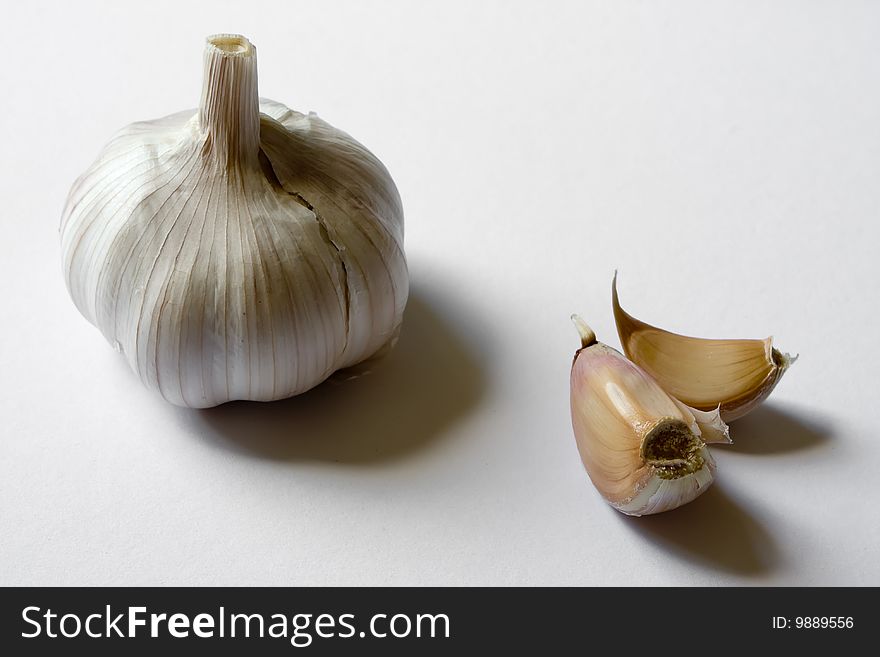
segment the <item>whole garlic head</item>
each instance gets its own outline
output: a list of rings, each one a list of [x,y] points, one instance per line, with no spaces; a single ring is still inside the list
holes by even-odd
[[[120,350],[143,383],[176,405],[208,408],[235,399],[267,401],[288,397],[311,389],[335,371],[363,361],[396,339],[408,293],[408,278],[403,246],[403,215],[399,194],[386,168],[365,147],[312,114],[305,115],[257,96],[256,48],[238,34],[208,37],[204,63],[204,84],[199,109],[131,125],[119,132],[71,189],[61,223],[63,267],[69,292],[80,312]]]

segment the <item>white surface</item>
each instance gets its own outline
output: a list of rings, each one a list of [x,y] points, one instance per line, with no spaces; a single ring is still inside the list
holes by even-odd
[[[694,2],[518,3],[209,3],[25,3],[4,8],[0,177],[2,235],[0,333],[0,584],[880,584],[880,505],[876,335],[880,190],[880,4],[853,2]],[[258,45],[262,94],[323,117],[354,135],[386,162],[404,196],[413,296],[399,349],[366,379],[328,384],[301,398],[271,405],[236,405],[207,412],[179,410],[146,391],[68,299],[60,272],[57,226],[66,190],[116,128],[195,105],[199,94],[203,37],[216,31],[241,31]],[[714,450],[720,470],[716,488],[685,509],[652,518],[627,519],[603,504],[581,468],[568,419],[568,372],[577,337],[567,317],[577,310],[614,346],[609,283],[619,268],[622,302],[634,315],[670,329],[710,337],[776,337],[779,347],[802,355],[763,410],[731,426],[736,446]]]

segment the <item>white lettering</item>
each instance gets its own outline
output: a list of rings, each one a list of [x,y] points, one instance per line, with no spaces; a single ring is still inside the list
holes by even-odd
[[[404,614],[397,614],[392,617],[390,624],[391,633],[398,638],[406,637],[409,633],[411,628],[411,623],[408,617]],[[402,633],[398,633],[395,629],[396,621],[401,620],[405,621],[406,629]]]
[[[130,639],[136,637],[137,627],[146,625],[146,620],[138,618],[138,614],[147,612],[145,607],[129,607],[129,612],[128,635]]]
[[[387,633],[379,634],[375,629],[375,621],[380,618],[387,618],[387,615],[383,614],[377,614],[373,616],[370,622],[370,629],[372,635],[378,638],[383,638],[387,636]]]
[[[101,635],[97,633],[93,633],[91,630],[91,625],[92,619],[99,619],[101,618],[100,614],[91,614],[86,618],[85,625],[86,634],[90,637],[95,638],[100,638]]]
[[[350,631],[346,633],[338,633],[337,637],[338,636],[341,638],[349,638],[355,636],[355,629],[353,625],[349,623],[347,619],[354,619],[354,614],[343,614],[339,616],[338,622],[340,626],[346,628]]]
[[[444,632],[443,636],[449,639],[450,633],[450,621],[448,616],[444,614],[438,614],[434,615],[428,614],[419,614],[416,618],[416,636],[421,637],[422,620],[426,620],[430,621],[430,637],[436,637],[436,624],[438,620],[443,620]]]
[[[214,618],[208,614],[203,613],[196,616],[193,621],[193,630],[196,635],[202,638],[208,638],[213,637],[214,631]]]
[[[167,614],[151,614],[151,637],[156,638],[159,636],[159,623],[167,619]]]
[[[22,632],[21,636],[24,638],[33,638],[38,636],[41,632],[41,625],[36,621],[28,617],[29,612],[33,610],[39,612],[41,608],[33,606],[30,606],[23,609],[22,614],[22,619],[36,628],[36,631],[30,634]]]
[[[288,622],[287,617],[281,614],[274,614],[271,616],[271,620],[278,619],[269,626],[268,632],[269,636],[274,638],[287,637]]]
[[[106,605],[106,635],[109,639],[111,635],[111,629],[116,632],[117,637],[123,637],[125,636],[117,625],[123,617],[123,614],[119,614],[111,621],[112,615],[110,605]]]
[[[81,622],[78,616],[74,614],[66,614],[60,618],[60,633],[67,638],[74,638],[81,632]],[[65,630],[65,621],[70,619],[72,619],[75,623],[75,632],[70,633]]]
[[[186,638],[189,634],[189,618],[184,614],[179,613],[169,616],[168,623],[169,633],[176,638]]]
[[[259,633],[256,635],[262,637],[264,634],[264,621],[262,615],[258,614],[249,615],[241,614],[232,614],[230,622],[230,637],[236,637],[235,628],[236,620],[241,619],[245,620],[245,637],[250,638],[250,622],[255,619],[259,625]]]
[[[44,615],[44,617],[46,620],[46,635],[51,638],[57,638],[58,635],[52,632],[51,625],[52,618],[58,617],[57,615],[52,613],[51,610],[47,610]]]
[[[292,617],[292,622],[294,630],[290,640],[291,645],[298,647],[308,647],[312,642],[312,638],[305,630],[309,627],[311,614],[298,614]]]

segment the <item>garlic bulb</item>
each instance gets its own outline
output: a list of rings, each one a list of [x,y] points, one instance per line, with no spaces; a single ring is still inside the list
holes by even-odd
[[[772,347],[772,338],[761,340],[714,340],[682,336],[641,322],[624,311],[619,302],[615,275],[612,286],[612,303],[619,336],[625,355],[652,376],[668,393],[692,407],[708,411],[720,408],[722,418],[729,422],[745,415],[768,396],[788,368],[797,359]]]
[[[408,293],[408,279],[403,247],[403,215],[399,194],[385,167],[362,145],[312,114],[305,115],[257,95],[256,48],[238,34],[208,37],[204,60],[204,82],[199,109],[129,126],[118,133],[72,188],[61,221],[63,269],[69,291],[79,311],[120,350],[143,383],[176,405],[205,408],[236,399],[270,401],[305,392],[337,370],[362,362],[396,339]]]
[[[572,316],[582,339],[582,347],[576,352],[571,372],[571,403],[572,423],[582,461],[591,480],[600,493],[615,509],[629,515],[641,516],[671,510],[694,499],[705,491],[714,480],[715,463],[706,446],[706,442],[729,442],[728,431],[717,412],[695,413],[685,405],[670,396],[646,373],[614,349],[597,341],[594,333],[578,316]]]

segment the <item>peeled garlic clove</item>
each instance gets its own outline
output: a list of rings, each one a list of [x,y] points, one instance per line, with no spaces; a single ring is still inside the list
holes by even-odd
[[[396,339],[408,293],[408,274],[403,249],[403,213],[397,189],[384,165],[356,140],[312,114],[305,115],[258,96],[256,50],[248,40],[235,34],[208,37],[204,60],[204,84],[199,108],[154,121],[135,123],[119,132],[72,188],[62,217],[61,234],[64,276],[76,307],[122,352],[143,383],[177,405],[206,408],[234,399],[269,401],[301,393],[321,382],[336,370],[362,362]]]
[[[670,510],[689,502],[704,492],[714,480],[715,463],[705,444],[703,430],[694,414],[683,404],[669,395],[645,372],[612,348],[596,341],[595,335],[581,319],[575,316],[574,320],[582,339],[582,347],[576,352],[571,372],[571,403],[572,423],[582,461],[593,483],[605,499],[616,509],[628,515],[640,516]],[[717,416],[713,419],[706,417],[714,440],[727,429]]]
[[[772,347],[772,337],[765,340],[718,340],[689,337],[672,333],[637,320],[622,309],[619,302],[615,275],[612,287],[612,303],[619,336],[625,354],[655,379],[665,391],[689,406],[702,411],[712,411],[720,408],[721,419],[729,422],[745,415],[768,396],[788,368],[797,359]]]

